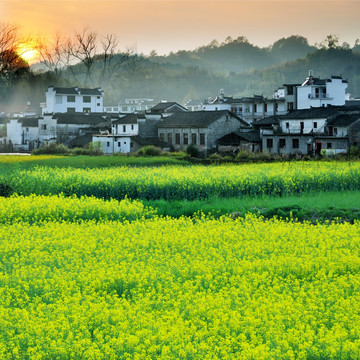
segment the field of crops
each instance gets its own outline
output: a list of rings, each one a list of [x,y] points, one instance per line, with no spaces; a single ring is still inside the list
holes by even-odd
[[[207,198],[213,196],[223,197],[275,195],[299,194],[314,191],[329,191],[360,190],[360,162],[354,163],[297,162],[291,163],[257,164],[206,166],[195,165],[191,166],[172,165],[156,167],[145,167],[115,166],[107,168],[86,168],[35,166],[31,168],[9,166],[0,168],[0,181],[9,191],[24,195],[36,194],[41,195],[59,194],[83,196],[85,195],[108,199],[122,199],[127,196],[132,199],[185,199],[190,200]]]
[[[155,198],[200,198],[215,195],[261,195],[266,192],[282,194],[359,188],[360,163],[299,163],[215,166],[168,166],[135,168],[127,165],[88,169],[76,167],[39,166],[32,167],[9,163],[0,165],[1,184],[11,192],[20,194],[0,198],[0,359],[360,359],[360,222],[348,223],[340,220],[314,224],[275,219],[267,220],[253,214],[240,217],[202,215],[176,218],[158,216],[155,208],[143,205],[141,199],[150,197],[151,189],[159,189]]]

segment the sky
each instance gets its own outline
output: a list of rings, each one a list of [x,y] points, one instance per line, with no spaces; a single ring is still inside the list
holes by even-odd
[[[68,36],[87,27],[101,35],[114,34],[118,37],[120,50],[135,48],[138,53],[149,54],[152,49],[159,54],[167,54],[171,51],[190,50],[209,43],[216,38],[220,43],[228,36],[235,38],[245,35],[251,43],[262,47],[268,46],[278,39],[294,35],[302,35],[309,39],[310,44],[319,43],[325,39],[328,34],[336,34],[341,42],[346,41],[352,46],[356,39],[360,38],[360,0],[352,1],[322,0],[286,0],[281,1],[265,0],[207,0],[183,1],[173,0],[154,1],[150,0],[95,0],[0,0],[0,22],[17,25],[24,34],[47,36],[52,37],[57,33]]]

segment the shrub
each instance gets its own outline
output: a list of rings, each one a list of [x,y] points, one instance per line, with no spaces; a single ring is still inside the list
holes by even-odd
[[[32,151],[33,156],[34,155],[53,154],[61,154],[65,155],[70,154],[71,151],[70,151],[68,147],[63,144],[51,143],[47,145],[46,145]]]
[[[157,156],[161,155],[162,150],[158,147],[152,145],[148,145],[143,147],[139,150],[138,149],[137,155],[144,156]]]
[[[198,149],[194,146],[193,145],[189,145],[186,150],[186,152],[189,156],[194,157],[198,157],[199,153]]]

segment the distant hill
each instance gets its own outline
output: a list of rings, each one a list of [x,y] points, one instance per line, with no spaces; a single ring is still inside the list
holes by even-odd
[[[117,104],[120,99],[135,97],[165,99],[182,103],[190,98],[203,100],[217,95],[222,87],[227,95],[250,96],[257,93],[270,97],[275,89],[285,83],[302,83],[310,69],[314,71],[314,75],[326,78],[332,75],[341,75],[349,81],[348,91],[356,96],[360,96],[360,58],[359,41],[353,48],[338,46],[336,42],[318,47],[309,45],[307,39],[301,36],[296,35],[280,39],[267,48],[261,48],[251,44],[244,36],[233,39],[229,37],[221,43],[215,40],[192,51],[180,51],[159,57],[154,51],[148,56],[136,54],[131,56],[105,78],[100,54],[91,68],[91,77],[87,83],[84,66],[79,64],[73,66],[59,76],[49,72],[41,73],[32,73],[27,82],[23,80],[14,91],[15,101],[30,101],[35,104],[44,101],[44,92],[48,85],[102,87],[105,91],[105,105]],[[113,62],[116,63],[124,54],[114,56]],[[329,39],[334,40],[330,35]]]

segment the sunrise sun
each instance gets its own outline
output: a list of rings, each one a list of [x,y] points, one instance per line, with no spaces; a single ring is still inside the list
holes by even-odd
[[[35,62],[36,59],[39,53],[38,52],[34,47],[32,43],[27,43],[21,44],[17,47],[17,51],[19,55],[20,56],[27,62],[30,64],[34,62]]]

